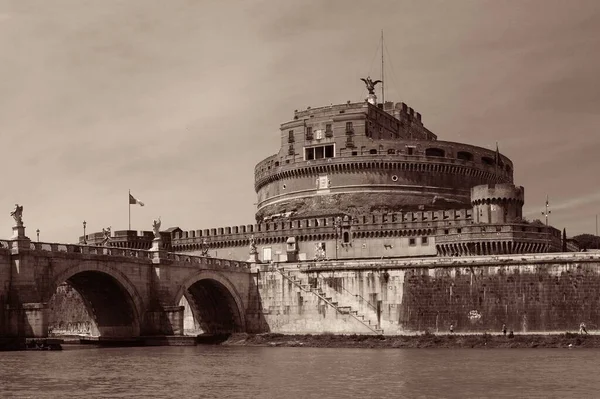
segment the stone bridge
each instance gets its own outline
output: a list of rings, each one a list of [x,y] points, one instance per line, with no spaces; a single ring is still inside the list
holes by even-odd
[[[24,226],[14,227],[14,238],[0,241],[0,337],[42,338],[48,336],[49,302],[60,285],[66,282],[80,294],[88,312],[94,320],[93,335],[113,339],[159,336],[183,335],[184,307],[180,305],[182,297],[186,298],[196,321],[205,333],[257,332],[262,330],[264,323],[261,319],[258,290],[249,263],[196,256],[179,255],[162,251],[158,242],[151,250],[138,250],[80,245],[32,242],[24,233]]]

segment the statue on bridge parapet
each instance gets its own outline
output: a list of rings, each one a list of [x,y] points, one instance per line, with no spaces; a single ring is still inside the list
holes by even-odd
[[[109,241],[110,241],[111,235],[111,227],[107,227],[106,230],[104,227],[102,230],[104,237],[101,244],[103,245],[101,246],[107,246]]]
[[[160,233],[161,222],[161,218],[159,216],[158,220],[153,220],[153,225],[152,225],[155,238],[161,238]]]
[[[251,235],[249,239],[249,257],[247,261],[248,262],[256,264],[260,262],[258,258],[258,251],[256,245],[256,241],[254,235]]]
[[[10,214],[14,219],[16,223],[16,226],[23,226],[22,216],[23,212],[23,206],[19,206],[18,204],[15,204],[15,208]]]
[[[257,248],[256,245],[256,241],[254,235],[251,235],[249,241],[250,242],[249,247],[249,251],[250,255],[253,255],[258,254]]]
[[[206,238],[203,238],[201,243],[200,246],[201,252],[201,256],[208,257],[210,256],[208,252],[210,247],[210,246]]]
[[[315,251],[314,260],[317,261],[321,261],[326,260],[326,256],[325,243],[320,242],[315,244]]]

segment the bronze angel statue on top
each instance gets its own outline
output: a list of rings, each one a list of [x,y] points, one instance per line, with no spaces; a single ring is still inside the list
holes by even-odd
[[[375,85],[378,83],[382,83],[382,81],[380,80],[372,81],[370,77],[369,76],[365,79],[366,78],[361,78],[362,81],[366,84],[367,88],[369,94],[375,94]]]

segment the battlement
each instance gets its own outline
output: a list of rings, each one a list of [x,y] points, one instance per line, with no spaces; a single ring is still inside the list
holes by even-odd
[[[113,247],[128,248],[132,248],[144,250],[150,249],[151,243],[154,238],[154,233],[150,231],[122,230],[111,232],[108,245]],[[96,245],[102,244],[106,238],[103,232],[95,232],[79,237],[79,244]],[[169,232],[164,231],[160,233],[164,248],[167,249],[170,247],[170,242],[172,234]]]
[[[483,202],[514,201],[524,204],[524,187],[506,183],[504,184],[488,184],[475,186],[471,190],[471,200],[474,205]]]
[[[319,115],[335,113],[340,113],[340,111],[354,110],[361,109],[366,109],[369,104],[365,102],[348,102],[344,104],[339,104],[319,107],[313,108],[309,106],[306,110],[301,111],[297,110],[294,111],[294,120],[313,117]]]
[[[291,218],[255,224],[175,232],[172,239],[174,245],[179,240],[205,238],[209,241],[216,241],[245,238],[249,238],[249,235],[273,233],[283,236],[298,234],[302,234],[301,230],[328,230],[335,229],[336,223],[336,217],[330,216],[328,217],[295,219]],[[358,230],[376,226],[381,229],[385,229],[388,224],[391,228],[397,225],[402,225],[406,228],[410,228],[412,224],[433,223],[451,223],[457,221],[469,221],[472,216],[472,209],[455,210],[426,211],[414,212],[401,212],[385,214],[377,214],[352,218],[346,216],[342,219]]]

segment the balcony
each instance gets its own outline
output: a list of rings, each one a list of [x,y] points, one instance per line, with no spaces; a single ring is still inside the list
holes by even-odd
[[[305,137],[307,141],[310,141],[314,139],[314,137],[312,133],[306,133],[306,136]]]
[[[325,137],[328,138],[332,138],[333,136],[333,131],[331,130],[325,130]]]
[[[354,135],[354,128],[352,127],[347,127],[346,130],[346,135],[350,135],[348,136]]]
[[[294,143],[295,141],[295,140],[293,136],[289,136],[288,139],[288,143]]]

